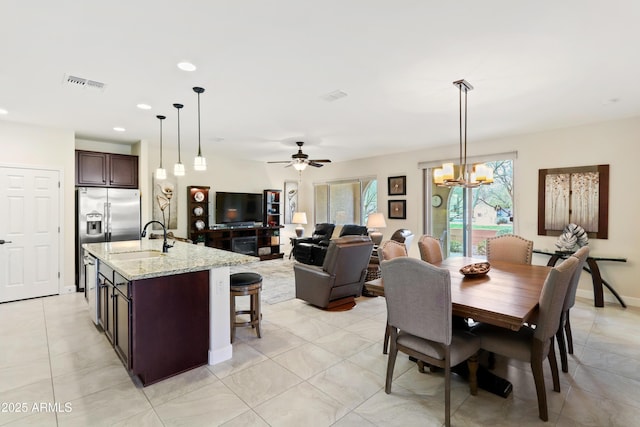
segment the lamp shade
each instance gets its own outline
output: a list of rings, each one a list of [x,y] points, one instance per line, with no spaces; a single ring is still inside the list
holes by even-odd
[[[384,228],[387,226],[385,220],[383,213],[373,213],[368,216],[366,227],[367,225],[367,228]]]
[[[299,225],[295,228],[296,235],[298,238],[302,237],[304,233],[304,229],[302,225],[303,224],[307,224],[306,212],[295,212],[292,219],[292,223]]]
[[[304,212],[295,212],[292,219],[292,223],[297,224],[307,224],[307,220],[306,213]]]

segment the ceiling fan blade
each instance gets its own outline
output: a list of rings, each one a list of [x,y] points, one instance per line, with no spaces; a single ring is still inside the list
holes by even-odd
[[[314,161],[309,161],[308,164],[310,166],[316,167],[320,167],[325,166],[321,163],[317,163]]]
[[[331,163],[331,160],[327,159],[312,159],[314,160],[309,160],[309,162],[324,163]]]
[[[268,161],[267,163],[277,164],[278,163],[291,163],[291,161],[289,160],[285,161]]]

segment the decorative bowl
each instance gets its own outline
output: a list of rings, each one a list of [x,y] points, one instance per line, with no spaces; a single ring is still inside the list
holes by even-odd
[[[467,265],[463,267],[458,271],[466,277],[475,277],[484,275],[488,273],[490,269],[490,262],[483,262],[477,263]]]

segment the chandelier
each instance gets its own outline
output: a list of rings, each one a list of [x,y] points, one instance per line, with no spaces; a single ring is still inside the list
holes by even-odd
[[[437,186],[475,188],[481,185],[487,185],[493,183],[493,170],[489,167],[482,163],[471,165],[467,164],[467,92],[474,89],[465,79],[453,81],[454,86],[458,87],[459,91],[459,132],[460,136],[459,149],[459,155],[458,174],[455,178],[455,170],[453,162],[443,163],[442,168],[436,168],[433,172],[433,181]],[[463,91],[464,93],[464,121],[463,118]]]

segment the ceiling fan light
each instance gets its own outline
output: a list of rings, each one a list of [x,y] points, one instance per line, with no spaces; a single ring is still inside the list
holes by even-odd
[[[307,165],[304,161],[302,162],[297,162],[293,164],[293,166],[297,171],[301,171],[305,170],[305,169]]]
[[[196,156],[194,160],[194,170],[199,171],[206,171],[207,167],[206,160],[207,159],[201,156]]]

